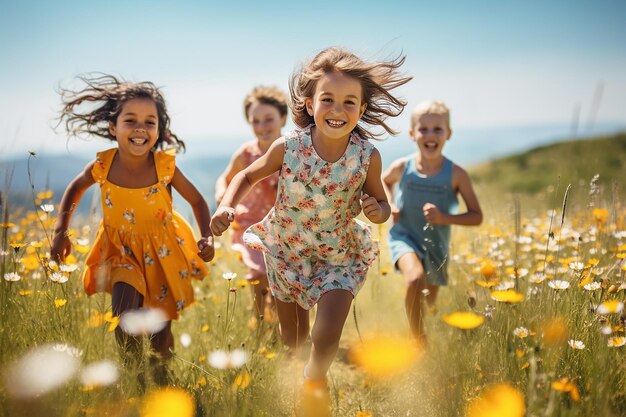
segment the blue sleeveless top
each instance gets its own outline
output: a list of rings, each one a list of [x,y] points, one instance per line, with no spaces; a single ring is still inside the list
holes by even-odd
[[[399,221],[390,229],[389,244],[394,265],[402,255],[414,251],[422,261],[425,270],[427,282],[436,285],[447,285],[447,267],[451,225],[434,225],[428,224],[423,214],[423,206],[427,203],[431,203],[437,206],[441,212],[452,214],[457,212],[458,204],[457,194],[452,186],[452,178],[453,162],[444,157],[444,163],[439,173],[433,176],[425,176],[417,171],[415,163],[417,154],[413,154],[407,159],[403,173],[395,193],[395,204],[400,212]]]

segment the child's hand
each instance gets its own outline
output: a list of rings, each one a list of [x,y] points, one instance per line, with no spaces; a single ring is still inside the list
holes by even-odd
[[[363,211],[367,218],[373,222],[378,223],[383,214],[382,208],[377,200],[373,197],[371,197],[367,194],[363,193],[360,199],[361,200],[361,204]]]
[[[68,236],[66,231],[60,231],[56,232],[53,238],[51,249],[51,260],[60,263],[64,262],[66,257],[71,253],[71,242]]]
[[[400,217],[400,211],[396,205],[394,204],[392,204],[390,205],[391,209],[391,213],[393,221],[394,224],[398,222]]]
[[[213,236],[209,237],[204,237],[199,240],[197,244],[199,250],[198,254],[203,261],[209,262],[213,259],[214,255],[214,249]]]
[[[424,216],[429,224],[434,224],[432,225],[440,224],[444,223],[443,213],[439,210],[437,206],[431,203],[426,203],[423,207]]]
[[[235,214],[235,210],[231,207],[218,207],[218,208],[212,218],[210,224],[211,230],[215,236],[221,236],[223,232],[227,230],[230,225],[234,220]]]

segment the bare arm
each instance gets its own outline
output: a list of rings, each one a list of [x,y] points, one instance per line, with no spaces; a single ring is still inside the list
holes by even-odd
[[[449,224],[469,226],[477,225],[481,224],[483,216],[478,199],[475,193],[468,173],[458,165],[454,165],[452,176],[452,186],[460,194],[464,201],[467,208],[466,212],[458,214],[451,214],[440,212],[438,208],[431,204],[424,205],[424,214],[429,223],[434,224]]]
[[[236,174],[245,168],[245,164],[243,158],[243,154],[241,150],[235,153],[232,157],[228,165],[223,173],[217,178],[215,186],[215,200],[217,205],[219,205],[225,193],[228,186]]]
[[[391,210],[385,189],[381,180],[382,164],[382,159],[378,150],[373,149],[370,159],[370,163],[365,181],[363,187],[364,194],[361,198],[361,202],[364,213],[369,220],[375,223],[384,223],[389,217]]]
[[[200,230],[201,238],[197,243],[199,250],[199,255],[205,262],[209,262],[214,257],[213,236],[210,229],[210,213],[209,208],[205,200],[197,189],[184,175],[178,168],[176,168],[171,183],[174,189],[189,203],[193,210],[195,218]]]
[[[284,139],[280,138],[273,143],[265,154],[250,165],[235,175],[229,185],[224,195],[220,204],[211,220],[211,229],[215,235],[220,236],[229,226],[234,219],[234,208],[256,183],[281,169],[283,161],[284,151]]]
[[[391,208],[391,212],[394,222],[397,222],[399,217],[399,209],[395,206],[394,191],[394,186],[400,181],[405,168],[406,160],[404,157],[393,162],[389,168],[382,174],[382,181],[385,192]]]
[[[62,263],[71,252],[71,243],[67,234],[71,218],[85,191],[95,183],[91,173],[95,161],[91,161],[85,168],[84,171],[75,177],[66,189],[62,198],[56,223],[54,229],[54,233],[51,250],[51,259]]]

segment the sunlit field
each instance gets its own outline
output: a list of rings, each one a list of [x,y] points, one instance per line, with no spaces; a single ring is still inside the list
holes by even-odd
[[[385,240],[388,224],[372,230],[381,243],[381,255],[373,267],[348,319],[339,352],[329,374],[330,403],[335,416],[604,416],[626,416],[626,345],[624,301],[626,290],[626,208],[608,191],[603,194],[588,183],[571,188],[554,186],[539,201],[528,198],[521,203],[515,196],[487,196],[479,192],[486,218],[479,228],[454,228],[450,267],[451,285],[442,289],[435,308],[430,308],[426,323],[428,347],[417,347],[410,339],[404,311],[404,283],[390,265]],[[1,369],[0,416],[294,416],[306,352],[296,356],[282,348],[275,317],[254,318],[251,286],[236,252],[230,251],[227,238],[219,238],[209,277],[195,283],[196,301],[173,326],[176,353],[170,363],[172,386],[159,388],[151,378],[147,345],[144,364],[139,370],[122,367],[113,332],[119,321],[112,315],[109,295],[85,296],[80,279],[82,265],[98,226],[99,216],[76,218],[72,228],[73,254],[64,266],[51,264],[47,258],[59,197],[43,190],[34,190],[31,210],[6,211],[6,196],[0,221],[0,365]],[[145,391],[140,390],[135,380],[141,372],[148,378]],[[572,194],[585,197],[573,204]]]

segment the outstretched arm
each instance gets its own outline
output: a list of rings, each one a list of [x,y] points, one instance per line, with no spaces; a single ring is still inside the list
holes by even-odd
[[[210,213],[209,208],[205,200],[197,189],[184,175],[177,167],[171,182],[174,188],[190,205],[193,210],[195,218],[200,230],[201,238],[197,243],[199,251],[198,255],[206,262],[208,262],[213,259],[214,255],[213,236],[210,229]]]
[[[54,232],[51,250],[51,259],[58,262],[63,262],[67,256],[71,253],[71,243],[67,232],[72,215],[86,190],[95,183],[91,173],[95,161],[91,161],[85,168],[84,171],[74,178],[66,189],[62,198],[56,223],[54,228]]]
[[[277,171],[281,169],[283,161],[284,151],[284,139],[280,138],[273,143],[265,154],[254,162],[249,166],[235,175],[229,185],[224,195],[220,204],[211,220],[211,229],[215,236],[219,236],[229,227],[234,218],[234,208],[256,183]]]
[[[374,223],[384,223],[389,217],[391,210],[383,184],[381,180],[382,164],[382,159],[377,149],[373,149],[370,159],[370,163],[365,182],[363,186],[363,194],[361,198],[361,203],[365,216]]]
[[[382,183],[391,208],[391,213],[394,223],[398,221],[400,213],[394,202],[394,187],[401,179],[406,163],[406,158],[402,158],[393,162],[389,168],[382,174]]]
[[[229,163],[224,172],[220,175],[216,181],[215,188],[215,200],[217,205],[219,205],[225,193],[228,186],[236,174],[245,168],[245,164],[243,158],[242,151],[237,151],[232,157]]]

